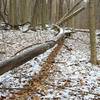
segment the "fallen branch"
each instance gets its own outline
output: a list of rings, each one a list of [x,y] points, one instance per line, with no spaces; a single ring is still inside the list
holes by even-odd
[[[77,15],[86,8],[84,7],[82,7],[80,8],[71,14],[66,17],[64,17],[64,18],[55,24],[59,25],[65,22],[66,21],[67,21],[73,17]]]
[[[68,51],[72,51],[72,48],[70,48],[66,45],[64,43],[64,45]]]
[[[87,29],[75,29],[76,32],[83,32],[88,33],[91,32]]]
[[[3,88],[4,87],[0,88],[0,90],[11,90],[9,91],[14,90],[27,90],[27,88],[7,88],[5,87]]]
[[[80,40],[78,41],[80,41],[87,45],[89,45],[89,43],[87,43],[83,40],[79,38],[75,39],[76,38],[68,38],[76,41]]]
[[[57,20],[56,24],[62,22],[64,18],[70,14],[72,11],[73,13],[73,10],[84,0],[80,0],[78,3],[77,2],[71,10],[70,8],[70,11],[65,13],[62,18],[58,21]]]
[[[71,89],[70,88],[71,91],[78,92],[83,95],[91,94],[96,96],[100,96],[100,94],[91,92],[81,91],[82,90],[79,91]]]

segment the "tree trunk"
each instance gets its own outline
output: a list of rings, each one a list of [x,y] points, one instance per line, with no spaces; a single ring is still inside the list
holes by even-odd
[[[17,24],[17,13],[16,4],[16,0],[10,0],[9,2],[9,6],[8,17],[8,21],[13,27],[14,28]]]
[[[26,0],[26,21],[29,22],[31,21],[31,11],[32,5],[31,7],[32,3],[31,5],[31,0]]]
[[[20,15],[19,13],[20,17],[20,23],[23,24],[27,21],[26,18],[27,14],[26,16],[26,0],[20,0],[19,3]]]
[[[48,0],[48,13],[49,19],[48,17],[49,21],[49,24],[53,23],[52,22],[52,0]]]
[[[97,59],[96,46],[96,22],[95,24],[96,20],[95,22],[96,18],[95,20],[96,15],[95,17],[95,12],[96,8],[95,10],[96,5],[94,4],[96,4],[96,0],[89,0],[89,20],[90,18],[89,22],[90,34],[90,38],[91,52],[91,63],[93,64],[97,64]]]
[[[39,20],[38,20],[40,17],[38,13],[40,13],[40,10],[38,10],[39,8],[39,1],[41,0],[33,0],[32,5],[33,3],[32,10],[32,14],[31,25],[33,28],[34,29],[36,28],[34,27],[38,24],[36,23],[39,23]]]
[[[63,0],[56,0],[56,21],[57,21],[62,17],[63,13]]]
[[[41,22],[42,28],[45,28],[46,20],[46,0],[40,0],[41,2],[40,6],[41,4]]]
[[[1,0],[0,1],[0,23],[1,21]]]

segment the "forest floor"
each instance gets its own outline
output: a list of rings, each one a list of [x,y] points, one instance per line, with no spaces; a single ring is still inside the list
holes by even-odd
[[[96,65],[96,66],[92,65],[89,60],[90,58],[90,52],[89,37],[89,33],[81,32],[77,32],[72,35],[72,37],[65,40],[64,45],[59,52],[59,53],[55,59],[55,62],[53,62],[53,68],[50,73],[48,77],[42,83],[42,88],[38,88],[38,90],[26,96],[22,97],[19,91],[24,89],[26,84],[31,80],[37,75],[38,75],[49,54],[52,52],[53,48],[40,55],[36,57],[24,64],[19,67],[0,76],[0,100],[99,100],[100,98],[100,65]],[[4,30],[0,30],[0,58],[1,61],[9,58],[13,56],[19,51],[24,48],[28,46],[33,45],[33,46],[39,43],[43,43],[52,39],[56,33],[55,31],[48,28],[47,30],[43,30],[39,29],[38,28],[36,32],[32,31],[29,31],[25,33],[23,33],[20,31],[10,30],[6,31]],[[98,59],[100,59],[100,36],[98,36],[97,39],[97,51]],[[100,33],[100,31],[97,31],[97,33]],[[20,51],[23,52],[25,51]]]

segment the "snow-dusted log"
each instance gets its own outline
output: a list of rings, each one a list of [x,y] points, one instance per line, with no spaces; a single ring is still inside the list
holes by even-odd
[[[64,35],[72,32],[64,32],[62,28],[59,28],[59,26],[55,26],[59,31],[58,35],[54,38],[54,40],[49,41],[43,44],[37,45],[37,46],[26,49],[23,53],[20,54],[8,59],[4,61],[1,61],[0,64],[0,75],[1,75],[6,72],[15,68],[25,63],[35,57],[43,53],[47,50],[51,48],[61,40],[65,38],[62,37],[66,36]]]
[[[35,47],[33,47],[27,50],[23,53],[19,55],[17,55],[13,57],[8,59],[9,60],[1,61],[0,64],[0,75],[1,75],[6,72],[13,69],[14,68],[19,66],[30,60],[35,57],[43,53],[47,50],[51,48],[55,45],[55,42],[51,41],[50,42],[39,45]]]

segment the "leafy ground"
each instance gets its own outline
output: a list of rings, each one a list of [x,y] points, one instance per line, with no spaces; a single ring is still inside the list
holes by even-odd
[[[10,100],[10,99],[15,100],[66,100],[99,100],[100,98],[100,65],[95,66],[93,65],[89,62],[90,56],[89,38],[89,34],[87,33],[82,32],[78,32],[74,34],[73,34],[71,38],[67,39],[66,40],[64,44],[64,45],[55,59],[55,62],[53,62],[53,68],[50,73],[48,78],[43,81],[42,86],[44,88],[39,88],[38,91],[32,93],[26,97],[22,99],[21,96],[19,96],[19,99],[16,99],[16,95],[19,95],[19,90],[23,89],[23,86],[36,75],[40,72],[41,69],[43,64],[46,60],[48,55],[52,52],[53,48],[44,53],[21,66],[20,67],[8,72],[1,76],[0,77],[0,100]],[[0,54],[0,60],[3,60],[8,58],[14,55],[15,53],[28,46],[31,45],[44,42],[52,39],[56,33],[55,31],[49,28],[46,30],[42,30],[38,28],[36,32],[30,31],[26,33],[22,33],[21,31],[15,31],[11,30],[7,31],[1,30],[0,35],[0,47],[3,53]],[[100,38],[98,35],[97,37],[97,43],[98,59],[100,59]],[[96,32],[99,33],[99,31]]]

